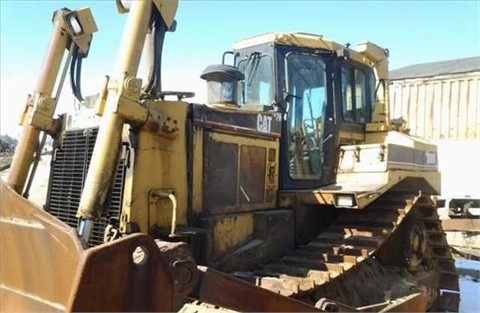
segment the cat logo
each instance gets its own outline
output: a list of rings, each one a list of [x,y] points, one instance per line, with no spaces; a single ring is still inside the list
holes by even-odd
[[[260,132],[265,133],[269,133],[271,132],[271,128],[272,116],[264,115],[259,114],[257,117],[257,130]]]

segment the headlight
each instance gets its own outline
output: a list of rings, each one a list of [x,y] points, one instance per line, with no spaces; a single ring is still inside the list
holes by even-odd
[[[354,205],[354,200],[352,195],[338,195],[337,198],[337,206],[348,207],[353,207]]]
[[[82,28],[78,20],[76,15],[71,15],[68,19],[68,21],[74,35],[78,35],[82,34]]]

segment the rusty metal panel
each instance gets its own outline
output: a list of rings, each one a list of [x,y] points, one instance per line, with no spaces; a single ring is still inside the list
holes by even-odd
[[[278,141],[261,138],[254,138],[229,134],[221,132],[206,130],[203,136],[203,157],[202,178],[203,216],[215,214],[253,211],[257,210],[270,209],[274,206],[276,191],[278,187]]]
[[[203,184],[204,192],[203,198],[204,200],[204,207],[206,211],[213,214],[222,212],[226,206],[234,206],[237,202],[237,193],[238,175],[237,171],[238,165],[238,144],[216,141],[211,137],[209,132],[206,132],[204,139],[204,186]]]
[[[256,203],[264,201],[266,152],[266,148],[253,146],[241,146],[240,167],[240,203]]]
[[[411,135],[432,139],[480,139],[480,72],[466,74],[437,76],[428,78],[401,79],[392,81],[390,88],[390,118],[397,118],[402,117],[407,120]]]
[[[84,251],[77,273],[72,281],[73,286],[71,296],[66,308],[66,312],[121,312],[132,311],[143,312],[159,312],[172,311],[172,301],[174,297],[174,284],[172,272],[170,268],[167,254],[161,253],[151,236],[143,234],[134,234]],[[163,248],[163,252],[169,253],[168,249]]]

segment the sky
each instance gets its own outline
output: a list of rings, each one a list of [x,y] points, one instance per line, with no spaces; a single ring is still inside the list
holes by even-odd
[[[167,34],[164,47],[162,75],[164,90],[195,92],[196,96],[189,101],[203,103],[206,97],[206,84],[198,76],[210,64],[221,63],[222,52],[231,49],[236,40],[270,32],[300,31],[321,34],[328,38],[343,44],[354,44],[368,40],[390,50],[390,70],[414,64],[475,56],[480,55],[480,0],[462,1],[323,1],[227,0],[180,0],[177,16],[177,30]],[[33,92],[52,29],[51,18],[54,10],[64,7],[75,9],[87,6],[91,8],[99,30],[94,36],[88,58],[83,61],[82,90],[83,95],[96,94],[99,90],[104,76],[112,72],[126,17],[117,13],[114,0],[75,1],[71,0],[40,1],[16,0],[0,0],[0,133],[17,137],[20,131],[18,121],[28,93]],[[73,106],[73,97],[67,80],[57,111],[71,110]]]

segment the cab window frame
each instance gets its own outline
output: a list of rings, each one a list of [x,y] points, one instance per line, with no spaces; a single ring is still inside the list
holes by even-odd
[[[236,61],[236,65],[239,69],[245,75],[245,79],[241,82],[239,82],[238,91],[239,93],[238,98],[238,102],[239,106],[247,108],[249,107],[264,106],[270,106],[276,102],[275,97],[276,92],[275,89],[275,75],[274,60],[271,54],[257,51],[252,51],[248,56],[243,58]],[[256,71],[259,69],[264,71],[268,70],[269,81],[265,83],[269,83],[268,90],[268,99],[264,101],[263,97],[265,95],[264,90],[257,90],[258,94],[258,102],[251,102],[252,99],[247,96],[249,90],[242,84],[248,83],[249,78],[247,72],[246,74],[244,66],[249,63],[250,56],[256,54],[259,59],[259,65],[266,62],[268,64],[263,64],[258,68],[254,70]],[[259,88],[261,88],[261,84],[258,84]],[[261,79],[260,82],[264,82]]]
[[[362,66],[358,66],[352,62],[342,62],[339,67],[340,99],[341,112],[342,121],[355,124],[365,124],[371,122],[371,114],[374,101],[373,99],[372,80],[374,80],[373,73],[370,68],[367,69]],[[364,81],[358,81],[360,74]],[[349,95],[347,99],[347,91]],[[346,114],[350,111],[351,114]],[[357,93],[361,91],[360,95]]]

